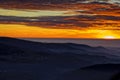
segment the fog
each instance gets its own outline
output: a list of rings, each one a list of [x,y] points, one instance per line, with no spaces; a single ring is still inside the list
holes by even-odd
[[[86,44],[92,46],[97,46],[110,47],[118,47],[119,49],[120,45],[119,47],[120,43],[120,40],[119,39],[113,40],[115,39],[106,40],[108,39],[50,39],[36,38],[24,38],[24,40],[28,40],[38,42],[52,43],[73,43],[82,44]],[[22,39],[23,39],[23,38],[22,37]]]

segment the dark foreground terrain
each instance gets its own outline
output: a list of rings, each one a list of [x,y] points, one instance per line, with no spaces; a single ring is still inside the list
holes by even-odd
[[[0,37],[0,80],[119,80],[120,64],[120,59],[119,52],[114,50],[109,49],[102,47],[93,47],[86,45],[81,44],[65,43],[41,43],[28,41],[17,39],[4,37]]]

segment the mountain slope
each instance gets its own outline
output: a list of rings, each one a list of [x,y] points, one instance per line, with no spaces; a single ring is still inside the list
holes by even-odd
[[[93,47],[86,45],[81,44],[65,43],[41,43],[28,41],[19,39],[4,37],[0,37],[0,69],[1,73],[0,78],[2,80],[44,80],[80,80],[81,78],[85,80],[88,80],[88,76],[90,80],[91,77],[91,80],[108,80],[106,79],[102,79],[102,77],[104,78],[106,76],[111,76],[111,72],[109,75],[109,71],[104,73],[104,71],[102,72],[101,73],[98,67],[96,70],[96,67],[92,69],[93,68],[87,68],[87,67],[98,64],[103,64],[112,63],[110,64],[116,63],[120,64],[120,57],[116,55],[114,55],[112,54],[117,52],[113,51],[112,51],[103,47]],[[103,75],[101,76],[97,76],[99,75]],[[95,76],[96,74],[96,78]]]
[[[97,64],[95,65],[86,67],[75,70],[68,72],[63,75],[58,79],[56,80],[81,80],[79,79],[86,80],[119,80],[120,78],[120,64]]]
[[[116,62],[118,60],[119,62],[119,56],[117,56],[110,53],[113,52],[108,49],[101,47],[93,47],[86,45],[81,44],[65,43],[42,43],[34,42],[23,40],[13,38],[1,37],[0,38],[0,55],[2,55],[1,58],[6,56],[9,57],[15,57],[18,61],[18,58],[21,62],[22,58],[25,60],[30,59],[30,61],[35,60],[35,61],[39,61],[42,59],[40,58],[47,60],[45,59],[51,58],[48,60],[59,60],[63,61],[66,60],[70,62],[71,61],[72,63],[71,58],[73,61],[74,63],[74,60],[79,62],[80,61],[82,60],[86,62],[86,61],[89,62],[94,63],[98,62],[96,63],[107,62]],[[98,61],[95,60],[98,59]]]

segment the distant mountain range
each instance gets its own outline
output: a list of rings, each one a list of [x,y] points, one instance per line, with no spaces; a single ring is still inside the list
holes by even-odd
[[[109,80],[103,77],[106,77],[104,76],[108,77],[112,75],[117,73],[120,69],[119,67],[120,65],[120,56],[116,54],[120,54],[117,51],[109,49],[102,47],[93,47],[86,45],[82,44],[66,43],[45,43],[33,42],[25,40],[13,38],[4,37],[0,37],[0,70],[2,74],[0,77],[0,79],[8,80],[29,80],[30,77],[31,79],[32,80],[81,80],[79,79],[83,78],[83,80],[88,80],[89,76],[90,78],[95,77],[95,78],[90,80]],[[100,77],[101,75],[102,77],[100,79],[96,79]],[[96,77],[94,75],[94,73],[96,73]],[[103,76],[102,75],[102,74],[107,74]],[[88,76],[88,78],[86,77],[84,76]],[[5,76],[7,77],[2,77]],[[15,77],[10,77],[13,76]]]
[[[106,62],[110,60],[111,62],[111,58],[113,62],[117,60],[119,61],[119,56],[113,53],[119,53],[114,51],[114,52],[109,49],[107,49],[103,47],[93,47],[86,45],[82,44],[66,43],[45,43],[33,42],[25,40],[18,39],[5,37],[0,37],[0,55],[5,56],[9,56],[7,55],[12,56],[19,57],[18,60],[21,57],[26,57],[24,58],[28,57],[26,58],[33,57],[29,59],[35,58],[34,59],[40,58],[38,57],[41,56],[45,56],[43,57],[53,56],[51,57],[56,56],[60,58],[61,57],[65,57],[66,55],[67,59],[69,55],[69,57],[73,57],[75,59],[82,59],[86,61],[89,60],[87,61],[92,61],[93,63],[96,62],[94,59],[99,59],[98,63],[99,62]]]

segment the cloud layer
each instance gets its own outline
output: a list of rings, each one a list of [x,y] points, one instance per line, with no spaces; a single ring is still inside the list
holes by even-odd
[[[9,0],[0,0],[0,24],[14,24],[25,25],[29,27],[34,26],[34,27],[50,29],[63,29],[78,30],[82,32],[87,30],[98,30],[98,31],[94,33],[100,33],[99,30],[106,30],[115,35],[119,36],[120,32],[120,7],[119,5],[120,1],[118,0],[51,0],[53,1],[47,0],[13,0],[15,1]],[[85,34],[91,33],[89,31]]]

